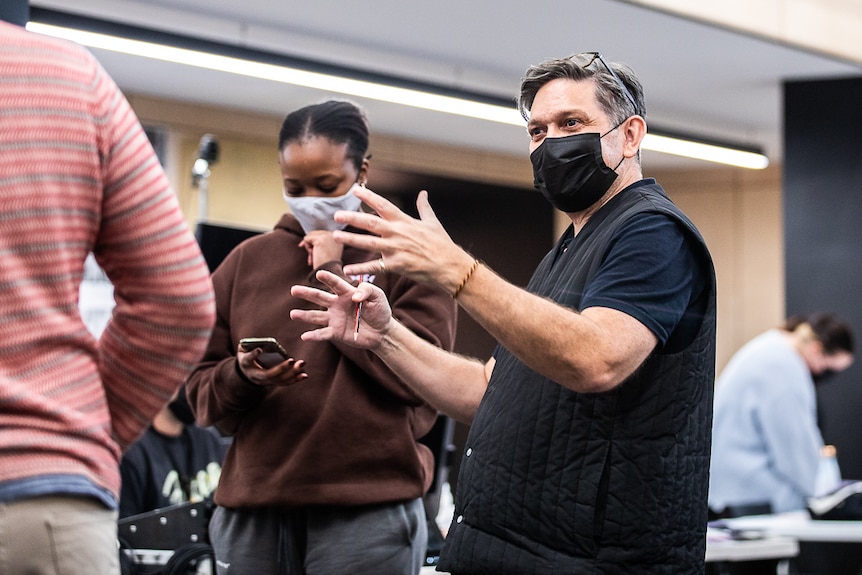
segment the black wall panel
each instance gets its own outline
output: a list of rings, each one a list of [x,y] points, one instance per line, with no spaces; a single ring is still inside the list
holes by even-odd
[[[784,197],[787,307],[788,315],[817,311],[828,311],[838,314],[851,324],[857,335],[857,362],[849,369],[818,389],[820,422],[826,442],[836,445],[844,478],[862,479],[862,352],[859,348],[862,333],[862,197],[862,77],[822,81],[799,81],[786,83],[784,89],[785,152],[783,181]]]

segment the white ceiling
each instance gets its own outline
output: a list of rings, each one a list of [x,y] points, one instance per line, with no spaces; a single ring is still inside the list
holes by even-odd
[[[645,86],[649,124],[661,128],[762,147],[773,162],[780,162],[782,133],[781,84],[787,80],[842,77],[862,74],[862,66],[784,46],[614,0],[540,0],[531,3],[494,0],[442,0],[419,2],[408,0],[375,0],[367,2],[340,0],[75,0],[31,0],[31,5],[326,62],[508,97],[515,95],[520,77],[529,65],[575,52],[598,50],[607,58],[631,64]],[[93,50],[124,91],[282,115],[300,106],[334,95]],[[395,105],[355,99],[365,107],[375,132],[514,154],[526,154],[527,136],[520,128]],[[647,152],[644,156],[645,167],[697,167],[705,164]]]

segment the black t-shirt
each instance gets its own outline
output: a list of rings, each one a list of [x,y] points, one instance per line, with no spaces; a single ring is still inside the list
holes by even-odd
[[[197,502],[211,496],[217,485],[220,476],[223,450],[220,438],[214,431],[187,424],[179,437],[164,436],[152,427],[124,454],[120,467],[122,479],[119,516],[125,517],[190,501]]]
[[[692,272],[702,265],[695,252],[697,245],[676,221],[667,215],[656,213],[643,213],[623,224],[609,248],[596,275],[589,284],[582,298],[579,311],[592,307],[605,307],[620,311],[636,319],[652,331],[659,341],[659,349],[684,347],[696,334],[705,308],[706,280],[707,274]],[[562,249],[566,249],[578,241],[570,226],[561,242]],[[629,188],[633,188],[653,180],[643,180]]]

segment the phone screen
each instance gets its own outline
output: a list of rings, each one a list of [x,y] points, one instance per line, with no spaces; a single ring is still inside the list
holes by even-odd
[[[257,363],[263,367],[268,369],[277,365],[289,358],[289,354],[287,352],[275,338],[268,337],[264,338],[243,338],[240,342],[240,348],[244,351],[250,351],[256,348],[261,348],[262,352],[256,359]]]

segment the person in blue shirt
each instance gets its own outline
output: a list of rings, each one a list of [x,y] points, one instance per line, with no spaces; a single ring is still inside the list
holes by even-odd
[[[717,514],[727,513],[728,508],[762,505],[775,512],[805,509],[807,498],[813,496],[823,442],[817,419],[815,385],[834,373],[845,369],[853,363],[854,337],[851,327],[833,314],[818,313],[807,316],[790,318],[782,328],[770,330],[756,337],[736,352],[716,382],[709,499],[710,509]]]

